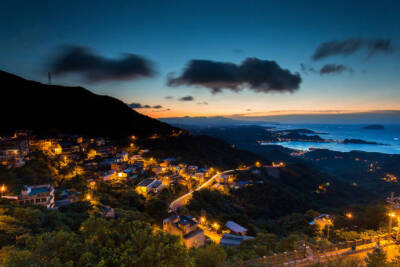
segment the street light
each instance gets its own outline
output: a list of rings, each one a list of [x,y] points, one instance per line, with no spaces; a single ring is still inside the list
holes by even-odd
[[[90,194],[87,194],[86,196],[86,200],[88,201],[92,200],[90,199],[92,198]]]
[[[212,224],[214,225],[212,225],[215,230],[216,230],[217,232],[220,227],[218,223],[216,222],[214,223]]]
[[[395,216],[395,213],[394,212],[390,212],[389,214],[388,212],[389,220],[389,235],[391,235],[392,229],[392,221]]]
[[[1,193],[2,197],[3,195],[6,190],[6,188],[4,184],[3,184],[0,189]]]
[[[346,213],[346,216],[348,219],[352,219],[353,217],[352,213],[348,212],[350,213]]]

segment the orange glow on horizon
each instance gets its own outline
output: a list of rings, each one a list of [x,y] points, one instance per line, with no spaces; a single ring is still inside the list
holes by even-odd
[[[183,117],[185,116],[196,117],[202,116],[209,117],[222,116],[235,118],[258,117],[270,117],[281,116],[304,115],[345,115],[349,114],[370,113],[376,113],[389,114],[395,112],[400,112],[400,109],[389,109],[362,109],[324,110],[274,110],[262,112],[258,112],[238,113],[234,114],[228,111],[226,112],[213,112],[209,110],[205,112],[195,110],[191,109],[192,110],[186,112],[182,110],[157,111],[153,111],[135,110],[143,114],[153,118]]]

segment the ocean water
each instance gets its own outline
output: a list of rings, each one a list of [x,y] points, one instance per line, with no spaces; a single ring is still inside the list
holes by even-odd
[[[354,150],[359,150],[369,152],[377,152],[391,154],[400,154],[400,124],[394,125],[384,125],[385,129],[381,130],[370,130],[360,129],[367,125],[353,124],[282,124],[278,125],[263,125],[266,126],[275,126],[277,130],[292,129],[309,129],[318,132],[322,132],[326,134],[319,134],[323,139],[343,140],[347,138],[350,139],[360,139],[367,141],[387,144],[385,145],[376,145],[354,144],[325,143],[309,142],[299,142],[295,141],[274,143],[290,148],[304,150],[308,150],[311,148],[325,148],[336,151],[347,152]]]

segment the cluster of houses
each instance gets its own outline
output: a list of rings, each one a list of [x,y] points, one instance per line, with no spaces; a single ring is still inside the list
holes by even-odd
[[[169,217],[163,220],[163,230],[170,233],[174,235],[180,236],[183,244],[188,248],[204,246],[208,240],[204,228],[208,227],[201,226],[199,222],[194,217],[188,216],[181,216],[174,214]],[[247,235],[247,229],[240,225],[232,221],[227,221],[224,228],[222,236],[216,235],[220,237],[218,243],[223,246],[230,247],[236,246],[240,245],[243,241],[255,238]],[[207,232],[211,232],[208,229]]]
[[[25,159],[29,153],[29,142],[27,133],[23,132],[17,132],[11,137],[0,137],[0,165],[9,168],[20,167],[25,164]]]
[[[74,162],[82,172],[89,171],[93,174],[87,181],[89,190],[95,190],[97,183],[126,183],[134,186],[134,190],[139,194],[147,198],[159,194],[164,188],[178,184],[185,186],[189,191],[194,190],[193,184],[201,185],[217,172],[213,168],[208,169],[179,162],[174,158],[167,158],[160,160],[147,157],[148,149],[128,149],[122,150],[111,144],[105,138],[87,138],[75,135],[64,135],[57,138],[37,138],[28,131],[18,131],[14,136],[0,138],[0,164],[8,168],[22,167],[29,159],[30,153],[39,151],[51,157],[56,158],[65,163]],[[17,196],[3,196],[1,197],[15,200],[19,204],[24,204],[43,206],[49,209],[55,209],[67,206],[74,202],[84,199],[91,202],[90,196],[83,197],[80,192],[72,188],[55,188],[50,183],[41,185],[25,185]],[[163,220],[163,230],[180,236],[184,245],[188,247],[199,247],[204,245],[207,239],[204,230],[195,218],[188,216],[179,216],[175,214]],[[252,237],[246,235],[247,229],[229,220],[225,226],[225,230],[219,241],[222,246],[234,246]],[[212,189],[221,190],[228,188],[236,189],[253,185],[253,180],[240,180],[233,174],[222,174],[217,177]],[[98,213],[109,218],[115,217],[114,208],[98,203]],[[276,166],[272,166],[272,172],[276,172]],[[134,147],[133,142],[130,147]]]

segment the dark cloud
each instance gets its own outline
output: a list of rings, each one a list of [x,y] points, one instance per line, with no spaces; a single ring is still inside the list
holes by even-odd
[[[394,53],[395,49],[392,44],[390,39],[372,39],[368,40],[356,38],[351,38],[346,40],[341,41],[337,41],[337,40],[325,42],[319,45],[312,56],[312,60],[318,60],[332,56],[339,55],[347,56],[352,54],[360,50],[364,50],[367,51],[369,57],[377,53]]]
[[[68,46],[61,49],[50,65],[50,71],[56,74],[64,74],[71,73],[80,74],[85,79],[90,82],[125,80],[129,80],[144,77],[152,77],[155,73],[151,62],[138,55],[125,53],[120,58],[114,59],[106,58],[97,54],[90,49],[85,47],[75,46]]]
[[[262,60],[255,58],[248,58],[239,65],[232,63],[222,62],[218,62],[207,60],[193,60],[188,63],[181,76],[177,77],[169,76],[167,85],[176,87],[184,85],[193,86],[204,87],[208,89],[213,93],[220,93],[223,89],[227,89],[238,92],[246,87],[253,91],[265,93],[276,92],[293,92],[298,89],[302,79],[298,73],[292,74],[288,69],[283,69],[274,61]]]
[[[353,72],[353,69],[344,65],[340,64],[326,64],[320,69],[319,73],[320,75],[333,74],[339,74],[345,71],[347,71],[351,73]]]
[[[395,48],[392,44],[390,39],[379,39],[371,41],[366,45],[368,45],[369,57],[373,56],[376,53],[382,52],[383,53],[389,53],[387,54],[393,53],[397,50]]]
[[[316,69],[309,65],[305,64],[302,63],[301,65],[300,63],[301,71],[306,74],[310,73],[314,73],[322,75],[331,74],[340,74],[344,72],[345,71],[352,73],[355,71],[350,67],[346,66],[342,64],[325,64],[320,70],[316,70]]]
[[[171,96],[166,96],[165,99],[173,99],[173,97]]]
[[[195,99],[191,96],[187,96],[179,98],[179,101],[192,101]]]
[[[146,104],[147,105],[143,105],[139,103],[134,102],[127,105],[130,106],[128,107],[135,109],[149,109],[151,108],[156,109],[160,109],[163,107],[160,105],[151,106]]]

